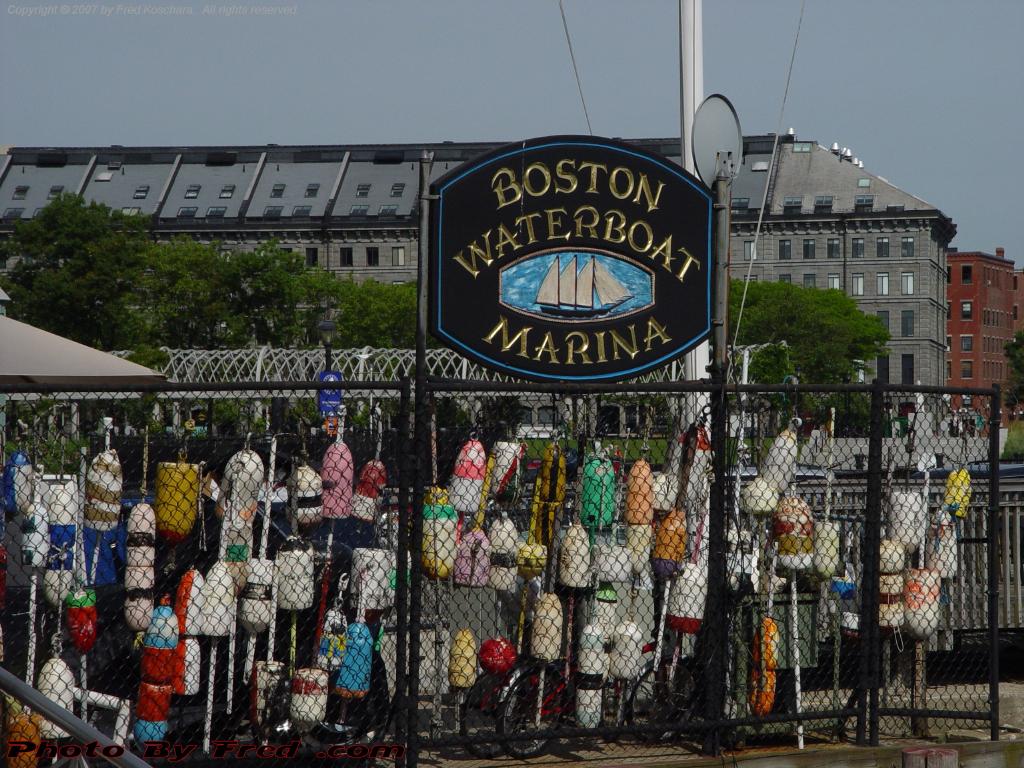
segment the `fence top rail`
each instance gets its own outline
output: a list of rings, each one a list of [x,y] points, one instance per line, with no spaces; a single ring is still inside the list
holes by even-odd
[[[329,382],[313,381],[248,381],[197,383],[183,382],[156,382],[143,384],[93,383],[79,385],[71,383],[49,384],[14,383],[0,383],[0,395],[33,394],[78,395],[125,393],[129,394],[180,393],[212,394],[228,392],[252,393],[312,391],[340,389],[344,391],[399,392],[407,378],[388,381]]]
[[[906,385],[873,383],[841,384],[728,384],[727,391],[734,393],[773,393],[786,392],[814,394],[845,393],[862,393],[869,394],[876,389],[884,393],[898,393],[902,392],[918,394],[957,395],[984,397],[991,397],[997,394],[999,388],[974,388],[927,385]]]

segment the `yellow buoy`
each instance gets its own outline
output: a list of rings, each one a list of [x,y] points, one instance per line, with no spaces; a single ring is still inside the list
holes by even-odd
[[[157,465],[155,484],[154,506],[158,534],[173,545],[184,540],[194,526],[198,511],[200,485],[200,466],[195,464],[190,464],[183,460],[176,462],[162,462]]]
[[[452,642],[448,670],[449,683],[453,688],[468,689],[476,682],[477,672],[476,659],[477,653],[475,636],[471,630],[463,628],[457,632]]]

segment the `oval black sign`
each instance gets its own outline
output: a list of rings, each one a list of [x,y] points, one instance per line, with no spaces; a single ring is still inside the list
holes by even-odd
[[[699,180],[665,159],[606,138],[569,136],[533,139],[501,148],[454,170],[432,183],[433,208],[430,269],[430,330],[441,342],[487,366],[521,378],[575,381],[621,379],[636,376],[675,359],[706,338],[710,332],[711,240],[711,196]]]

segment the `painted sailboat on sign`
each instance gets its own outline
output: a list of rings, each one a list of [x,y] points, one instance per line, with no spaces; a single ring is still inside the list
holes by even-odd
[[[565,266],[560,268],[559,260],[553,260],[537,293],[536,302],[543,312],[555,315],[578,317],[594,317],[607,314],[633,296],[627,290],[594,255],[580,257],[574,254]],[[583,260],[582,269],[578,269],[578,263]]]
[[[501,304],[535,316],[568,321],[583,321],[630,314],[651,305],[653,298],[652,275],[644,268],[606,254],[572,250],[526,258],[503,269],[501,273]]]

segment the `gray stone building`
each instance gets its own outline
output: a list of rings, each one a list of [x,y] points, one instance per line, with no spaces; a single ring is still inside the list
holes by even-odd
[[[416,276],[418,159],[423,148],[434,151],[436,177],[498,144],[449,142],[427,145],[359,145],[297,146],[6,148],[0,156],[0,238],[10,233],[15,220],[32,218],[54,196],[69,191],[131,214],[151,216],[153,236],[160,241],[182,235],[230,249],[249,249],[273,239],[340,277],[385,282],[410,282]],[[880,377],[895,382],[942,383],[945,367],[945,252],[956,228],[944,213],[865,170],[848,154],[789,136],[780,137],[778,161],[768,178],[773,136],[746,137],[744,166],[733,187],[732,276],[760,280],[785,280],[819,288],[836,288],[854,296],[864,311],[878,314],[887,322],[892,336],[890,357],[876,362]],[[640,139],[634,143],[679,162],[678,139]],[[768,198],[755,258],[754,236],[763,195]]]

